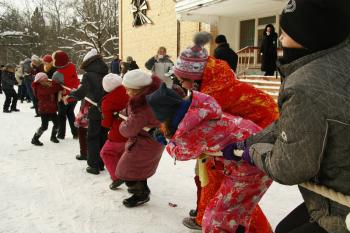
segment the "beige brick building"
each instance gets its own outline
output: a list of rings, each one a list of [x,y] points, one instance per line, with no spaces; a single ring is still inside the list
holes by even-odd
[[[150,57],[155,55],[160,46],[166,46],[168,55],[172,58],[170,59],[175,62],[179,52],[183,49],[192,44],[192,38],[195,33],[201,30],[211,30],[209,25],[197,22],[180,22],[176,20],[175,6],[175,2],[171,0],[152,0],[148,1],[147,17],[152,20],[152,24],[147,24],[133,28],[133,15],[131,11],[131,1],[124,1],[119,1],[120,23],[119,27],[120,43],[119,48],[121,59],[125,60],[127,56],[132,56],[136,61],[140,68],[145,69],[144,64]]]

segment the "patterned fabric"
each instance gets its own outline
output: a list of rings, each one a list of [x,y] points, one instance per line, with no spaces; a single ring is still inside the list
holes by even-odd
[[[89,108],[91,104],[90,103],[86,101],[82,101],[81,106],[79,112],[76,117],[75,120],[74,124],[77,128],[81,127],[83,128],[87,128],[88,126],[88,116]]]
[[[189,47],[182,51],[176,62],[174,72],[175,75],[182,78],[186,78],[194,80],[200,80],[202,76],[207,62],[208,54],[207,50],[201,46],[199,45],[194,45],[193,47]]]
[[[251,220],[252,213],[263,195],[271,184],[273,182],[265,174],[256,168],[252,169],[248,169],[251,171],[247,175],[239,172],[233,178],[226,176],[223,180],[221,186],[215,196],[208,205],[204,214],[202,228],[204,233],[229,233],[236,232],[238,226],[241,225],[249,229]],[[260,230],[259,233],[263,233]]]
[[[234,73],[226,62],[212,57],[208,57],[208,61],[204,71],[200,91],[214,97],[216,101],[220,104],[224,112],[247,119],[252,121],[261,127],[264,128],[279,118],[278,108],[276,103],[271,96],[256,88],[249,84],[241,82],[237,80]]]
[[[202,187],[201,202],[198,208],[203,210],[202,206],[207,206],[203,221],[204,232],[234,232],[238,225],[249,226],[250,216],[262,196],[272,182],[265,173],[243,161],[227,161],[220,157],[216,157],[215,162],[223,164],[222,168],[215,171],[212,170],[213,158],[208,158],[207,172],[210,186]],[[230,142],[241,141],[260,130],[260,128],[252,122],[241,118],[223,113],[220,107],[213,97],[194,91],[192,97],[192,103],[184,118],[180,123],[177,131],[167,146],[168,153],[173,157],[179,160],[183,160],[196,159],[206,152],[218,152]],[[215,172],[221,172],[225,175],[222,182],[215,180]],[[200,223],[200,216],[197,217],[196,222]],[[209,205],[206,204],[210,201]]]

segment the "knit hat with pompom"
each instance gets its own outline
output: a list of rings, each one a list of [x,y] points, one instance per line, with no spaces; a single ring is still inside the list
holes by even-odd
[[[211,34],[207,32],[199,32],[195,34],[193,41],[194,43],[193,47],[189,47],[182,51],[175,64],[174,73],[177,77],[190,79],[193,80],[201,80],[207,61],[208,57],[208,53],[204,46],[206,44],[211,40]]]

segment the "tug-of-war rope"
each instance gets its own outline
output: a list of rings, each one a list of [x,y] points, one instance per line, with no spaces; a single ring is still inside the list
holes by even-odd
[[[348,207],[350,208],[350,196],[346,195],[343,194],[325,186],[319,185],[309,182],[304,182],[306,183],[298,184],[298,185],[308,190],[318,194],[331,200]],[[223,156],[222,152],[220,151],[221,152],[211,153],[204,153],[211,156]],[[86,96],[84,99],[90,103],[95,106],[98,106],[98,104]],[[347,216],[346,221],[347,228],[350,230],[350,212]],[[127,117],[123,115],[119,114],[119,117],[124,120],[127,120]],[[63,85],[61,85],[63,88],[69,91],[72,91],[72,89]],[[150,130],[148,128],[144,128],[145,132]]]

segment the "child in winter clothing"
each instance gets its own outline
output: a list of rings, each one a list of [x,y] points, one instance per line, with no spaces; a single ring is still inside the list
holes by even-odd
[[[57,104],[58,100],[57,97],[57,93],[63,89],[56,81],[49,81],[47,75],[41,71],[40,73],[36,74],[35,79],[32,85],[34,94],[38,101],[38,110],[40,114],[41,120],[41,126],[34,135],[31,142],[34,145],[38,146],[42,146],[44,144],[38,140],[43,133],[43,132],[47,130],[49,121],[53,121],[53,126],[50,140],[55,143],[59,142],[56,136],[58,131],[58,127]]]
[[[203,221],[203,232],[207,233],[212,232],[234,232],[242,226],[249,230],[250,225],[251,215],[260,199],[272,182],[267,175],[255,167],[246,162],[226,160],[222,157],[209,156],[218,152],[232,141],[240,141],[250,135],[260,131],[260,127],[248,120],[235,116],[223,113],[220,107],[214,98],[202,93],[194,91],[190,97],[184,100],[175,92],[169,89],[163,84],[161,88],[152,94],[147,96],[147,101],[158,120],[164,122],[165,134],[171,140],[166,148],[169,154],[175,159],[182,160],[197,159],[199,158],[208,160],[207,166],[200,166],[199,170],[201,181],[205,185],[208,181],[207,171],[211,169],[208,164],[219,164],[223,178],[221,185],[215,196],[210,202],[205,211]]]
[[[102,114],[103,118],[101,123],[103,127],[110,129],[108,135],[108,139],[105,143],[100,153],[100,155],[110,175],[113,182],[109,185],[110,189],[115,190],[124,182],[115,175],[117,165],[120,158],[124,151],[125,143],[128,140],[119,133],[119,127],[123,120],[115,116],[121,111],[126,108],[129,98],[124,87],[122,85],[122,79],[118,75],[110,73],[103,78],[102,84],[104,89],[108,94],[103,97],[101,106]]]
[[[200,32],[195,35],[194,40],[194,45],[183,50],[178,58],[174,69],[174,73],[179,80],[182,86],[188,89],[194,89],[214,97],[225,112],[251,121],[263,128],[270,124],[278,118],[278,112],[277,105],[271,96],[256,88],[250,85],[237,80],[234,73],[226,61],[220,60],[209,56],[204,46],[210,39],[211,35],[205,32]],[[207,185],[203,186],[196,175],[195,180],[198,189],[197,196],[197,211],[191,211],[190,214],[195,217],[195,221],[191,218],[184,218],[184,224],[190,228],[201,226],[205,209],[209,202],[214,196],[222,181],[222,176],[219,169],[214,168],[217,166],[211,166],[215,169],[210,169],[211,176]],[[258,205],[253,215],[254,221],[260,223],[255,225],[256,229],[250,229],[249,233],[269,233],[273,232],[268,222]],[[198,163],[205,163],[209,167],[208,160],[198,160]],[[198,164],[202,166],[205,164]]]
[[[3,112],[5,113],[9,113],[13,111],[17,112],[20,111],[16,108],[18,99],[17,94],[13,86],[17,84],[17,82],[15,76],[15,70],[16,66],[13,64],[6,64],[1,74],[1,83],[2,89],[5,94],[6,98],[3,107]]]
[[[63,85],[71,89],[77,89],[79,85],[80,81],[79,81],[75,65],[71,63],[68,54],[63,51],[59,50],[52,53],[53,65],[57,69],[52,78],[53,80],[58,79],[62,79],[62,77],[64,81]],[[77,129],[74,124],[75,119],[75,115],[74,111],[77,101],[73,98],[68,98],[67,100],[68,104],[66,104],[61,99],[58,104],[58,109],[59,127],[58,138],[64,139],[66,134],[66,120],[68,120],[73,138],[77,138],[78,137],[77,133]],[[63,89],[63,97],[69,96],[70,91],[66,89]]]
[[[80,150],[80,154],[76,155],[76,159],[79,160],[87,160],[87,141],[86,143],[87,138],[88,118],[88,114],[89,108],[91,104],[88,101],[82,100],[80,110],[76,117],[74,124],[78,129],[78,135]]]
[[[119,130],[121,135],[128,139],[125,146],[125,150],[117,165],[116,175],[119,179],[124,180],[129,189],[133,194],[130,198],[124,199],[123,204],[127,207],[134,207],[149,201],[150,190],[147,184],[147,179],[155,173],[159,163],[164,147],[150,136],[151,135],[142,128],[146,127],[151,128],[159,127],[160,123],[155,117],[150,108],[146,102],[146,96],[159,88],[161,82],[159,78],[150,75],[138,69],[127,72],[123,78],[122,84],[126,89],[127,93],[130,97],[126,112],[128,119],[120,124]]]
[[[87,97],[96,103],[100,103],[101,99],[105,93],[102,86],[102,82],[103,78],[108,72],[108,67],[103,60],[102,56],[98,53],[96,49],[93,49],[87,53],[84,58],[81,67],[85,72],[83,76],[81,84],[78,89],[71,92],[68,96],[80,100],[81,100]],[[100,171],[104,170],[104,164],[100,156],[100,152],[107,138],[107,129],[101,126],[101,113],[96,105],[91,105],[89,109],[88,115],[89,121],[88,125],[87,142],[88,149],[87,151],[88,155],[87,160],[88,167],[86,169],[87,172],[91,174],[98,175]]]

